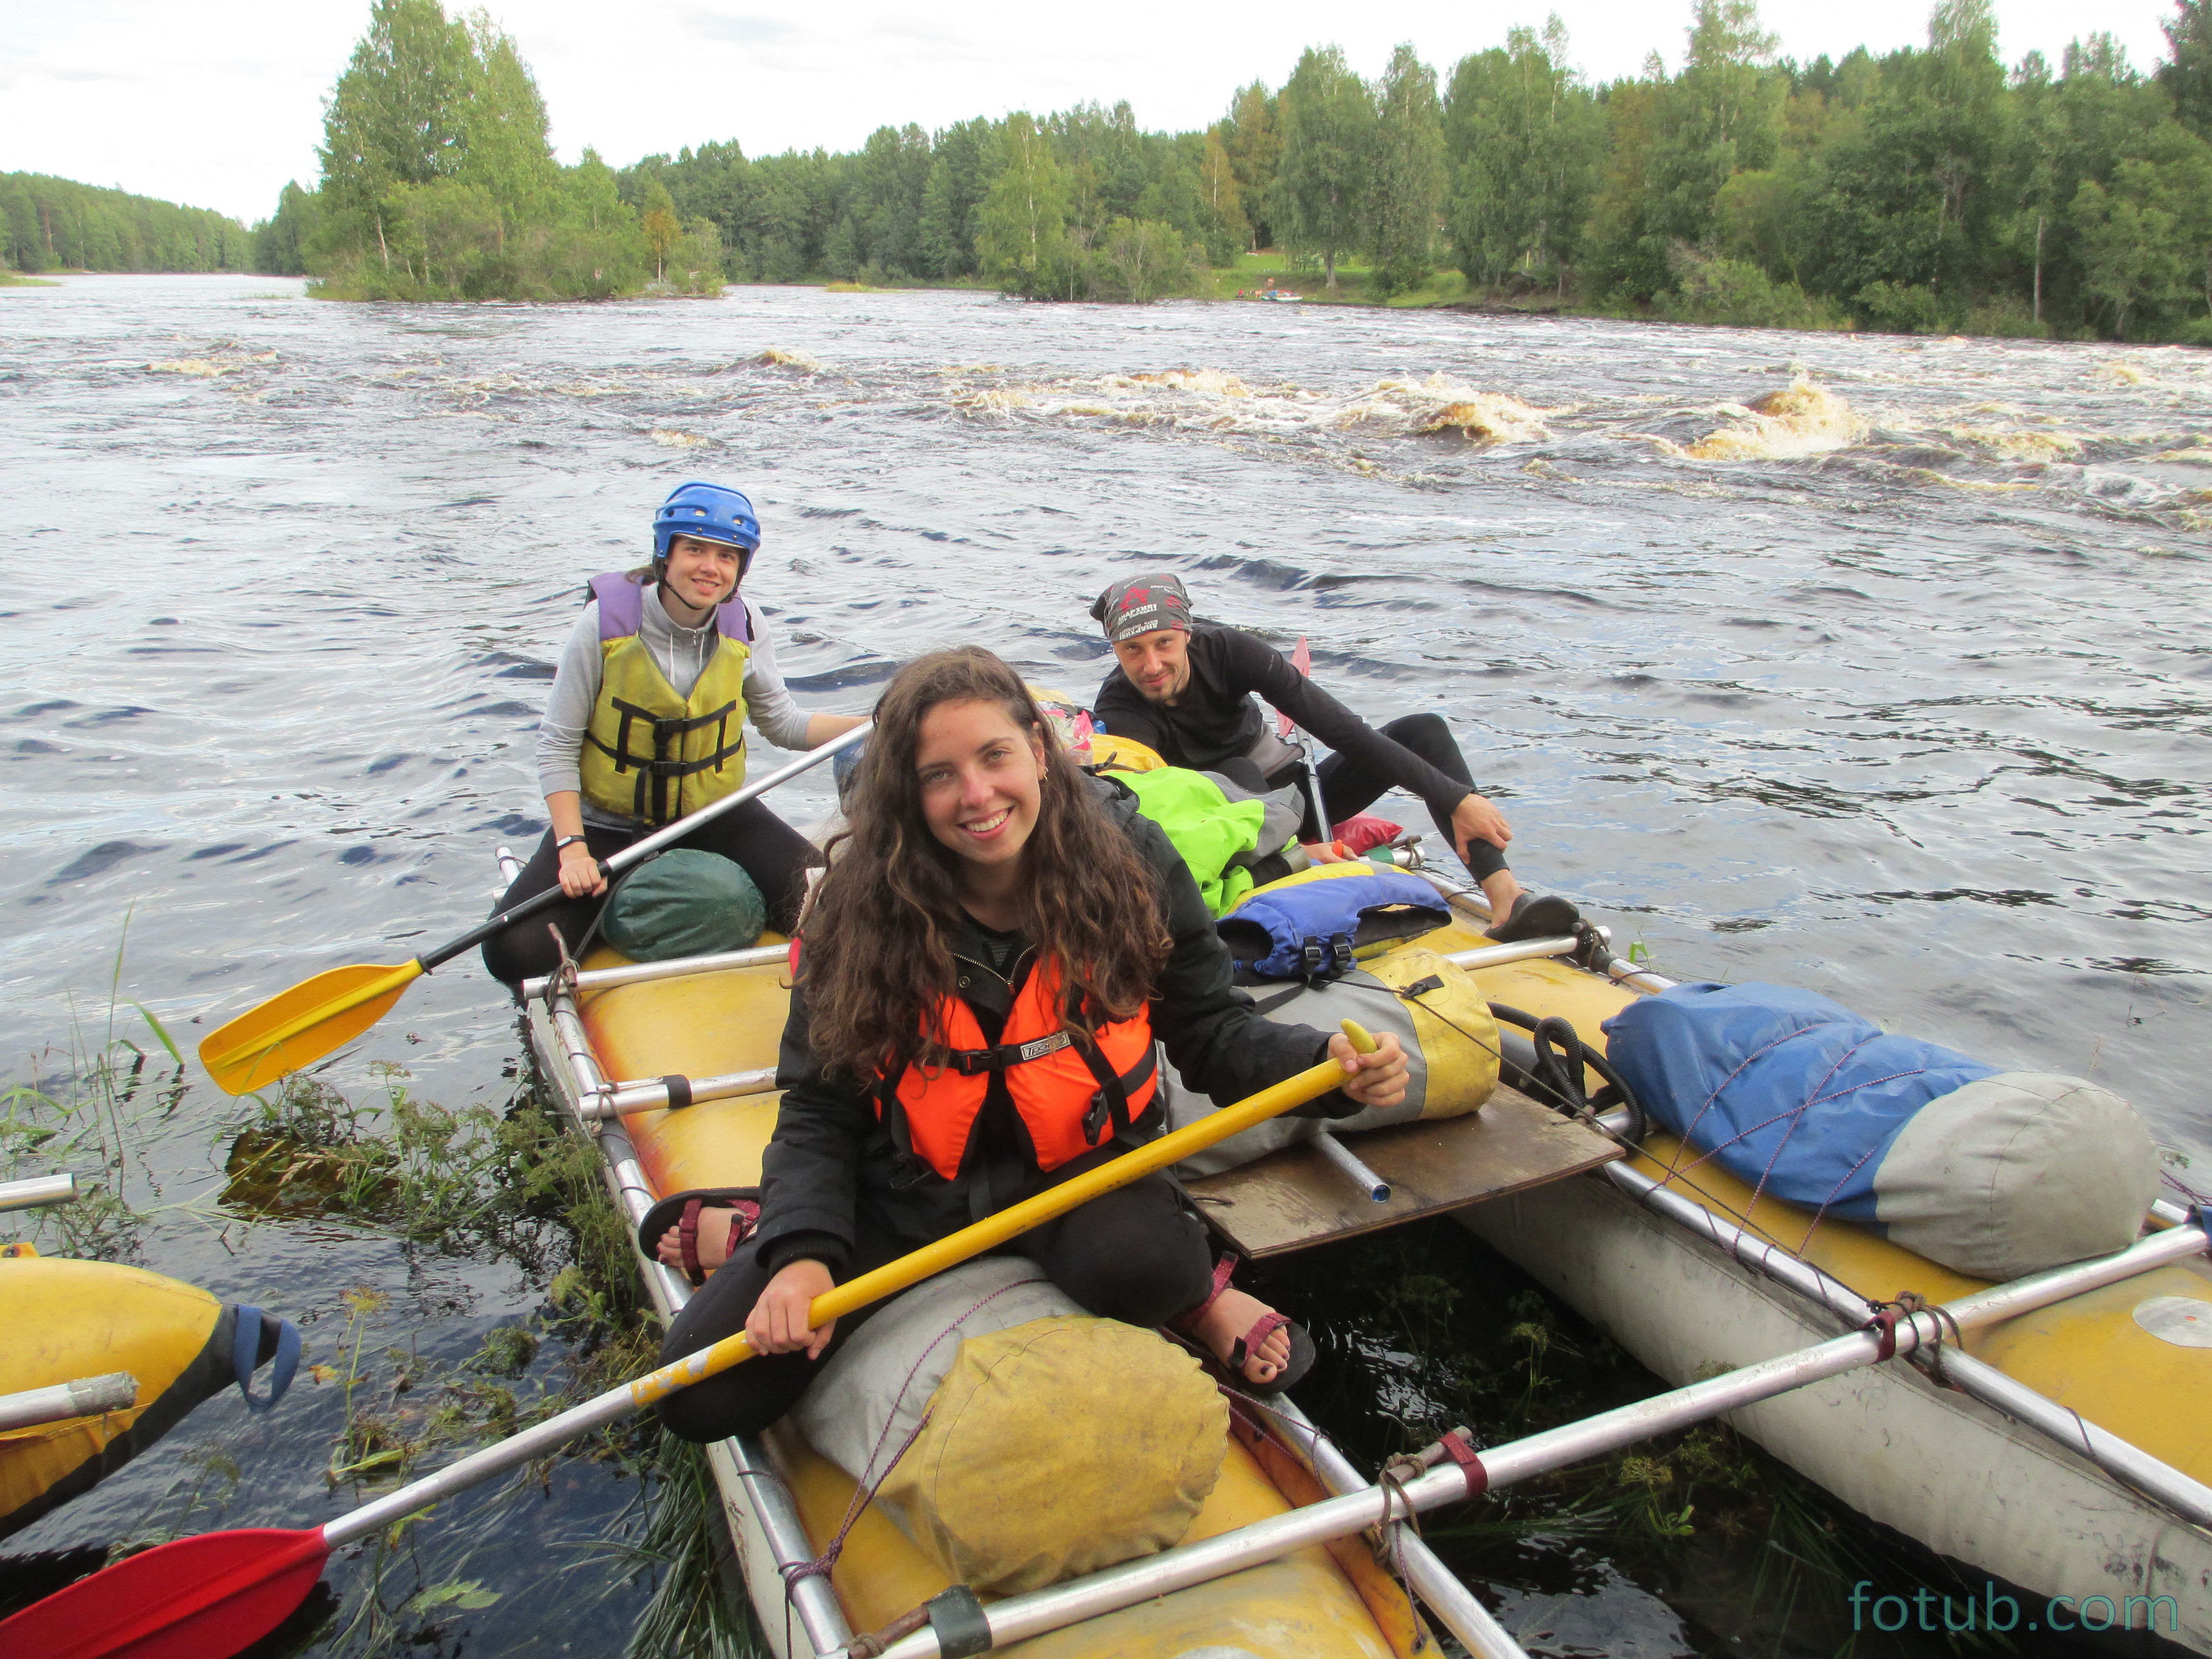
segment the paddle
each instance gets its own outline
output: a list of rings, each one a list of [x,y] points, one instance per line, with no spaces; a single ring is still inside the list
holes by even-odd
[[[1306,775],[1319,841],[1325,845],[1335,838],[1324,806],[1317,769],[1312,757],[1311,744],[1301,735],[1296,744]],[[1302,635],[1290,660],[1301,677],[1310,678],[1310,656],[1307,638]],[[1297,728],[1290,716],[1279,711],[1279,737],[1288,744]]]
[[[439,948],[401,965],[353,965],[328,970],[300,983],[229,1021],[202,1041],[198,1056],[219,1088],[234,1096],[274,1081],[331,1052],[381,1019],[413,981],[514,925],[566,900],[558,884],[511,907]],[[600,865],[606,875],[635,865],[724,811],[759,796],[862,739],[872,728],[865,722],[767,775],[634,843]]]
[[[335,1550],[501,1472],[534,1459],[574,1436],[619,1419],[754,1356],[742,1331],[463,1459],[315,1529],[240,1529],[174,1540],[119,1562],[60,1590],[0,1623],[0,1654],[81,1659],[225,1659],[275,1628],[305,1599]],[[845,1284],[813,1300],[808,1316],[813,1328],[915,1285],[1095,1198],[1330,1091],[1346,1077],[1336,1060],[1326,1059],[1287,1079]],[[1342,1028],[1357,1052],[1373,1053],[1376,1040],[1347,1019]]]

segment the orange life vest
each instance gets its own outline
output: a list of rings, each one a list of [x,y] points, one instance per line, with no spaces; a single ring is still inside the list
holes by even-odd
[[[994,1073],[1000,1073],[1039,1169],[1048,1172],[1129,1128],[1152,1102],[1157,1088],[1156,1054],[1148,1014],[1141,1006],[1130,1019],[1103,1024],[1087,1038],[1061,1030],[1057,1012],[1059,975],[1049,964],[1039,963],[1014,998],[997,1047],[988,1045],[972,1009],[959,997],[945,998],[938,1011],[939,1030],[951,1053],[943,1066],[904,1066],[895,1074],[881,1073],[875,1095],[878,1115],[890,1126],[895,1140],[949,1182],[958,1176]]]

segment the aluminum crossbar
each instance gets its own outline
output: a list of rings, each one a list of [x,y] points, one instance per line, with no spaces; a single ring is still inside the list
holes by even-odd
[[[1482,1452],[1469,1469],[1448,1462],[1391,1491],[1375,1487],[1340,1496],[1066,1583],[1008,1598],[982,1609],[993,1649],[1028,1638],[1361,1531],[1475,1496],[1611,1451],[1654,1435],[1684,1428],[1848,1370],[1878,1363],[1883,1353],[1876,1334],[1863,1330]],[[935,1632],[925,1628],[886,1647],[882,1659],[943,1659]],[[1897,1352],[1936,1340],[1936,1320],[1925,1314],[1898,1322]]]
[[[580,971],[576,977],[577,988],[583,991],[603,990],[620,986],[730,970],[787,964],[789,958],[789,945],[780,944],[652,962],[640,962],[611,968]],[[520,994],[526,1001],[542,1000],[552,981],[550,975],[526,979],[520,982]]]
[[[0,1431],[9,1431],[108,1412],[130,1409],[137,1404],[139,1383],[132,1374],[118,1371],[0,1395]]]
[[[773,1091],[776,1088],[775,1066],[691,1079],[680,1078],[672,1085],[668,1078],[605,1083],[598,1095],[580,1097],[579,1115],[589,1122],[670,1108],[672,1092],[681,1092],[684,1106]]]
[[[1866,1328],[1481,1452],[1469,1469],[1447,1462],[1401,1487],[1406,1508],[1415,1513],[1454,1503],[1607,1453],[1649,1437],[1684,1428],[1856,1369],[1938,1346],[1948,1334],[2019,1316],[2127,1276],[2205,1244],[2198,1229],[2174,1229],[2197,1237],[2179,1241],[2165,1233],[2113,1256],[2030,1276],[1951,1304],[1942,1314],[1925,1312],[1899,1317],[1887,1354],[1882,1334]],[[1012,1597],[985,1608],[992,1647],[1021,1640],[1364,1529],[1402,1519],[1404,1512],[1382,1488],[1341,1496],[1062,1585]],[[926,1629],[889,1646],[883,1659],[941,1659],[935,1635]],[[2166,1254],[2145,1249],[2164,1242]],[[1945,1347],[1947,1367],[1957,1349]]]
[[[0,1212],[70,1202],[79,1197],[76,1176],[67,1172],[0,1183]]]
[[[1472,1659],[1528,1659],[1523,1649],[1420,1537],[1402,1525],[1393,1525],[1391,1544],[1414,1594],[1468,1651]],[[1371,1489],[1373,1485],[1327,1435],[1286,1395],[1251,1402],[1284,1428],[1283,1443],[1300,1455],[1322,1485],[1336,1497]]]
[[[2197,1525],[2212,1528],[2212,1488],[1954,1345],[1921,1359],[1925,1367],[1977,1400],[2034,1428],[2058,1445],[2089,1461],[2110,1476]],[[1604,1165],[1604,1176],[1626,1194],[1756,1271],[1854,1325],[1866,1322],[1871,1306],[1863,1296],[1805,1260],[1756,1236],[1747,1224],[1721,1215],[1622,1161]],[[2148,1236],[2118,1253],[1999,1285],[1945,1305],[1962,1329],[2002,1321],[2059,1299],[2133,1278],[2156,1267],[2206,1253],[2208,1236],[2198,1225],[2183,1224]],[[2053,1282],[2070,1285],[2060,1297],[2046,1293]]]

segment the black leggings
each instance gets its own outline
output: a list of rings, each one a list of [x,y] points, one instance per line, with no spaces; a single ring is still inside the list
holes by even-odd
[[[1470,772],[1444,719],[1434,714],[1418,714],[1400,718],[1381,727],[1379,731],[1454,780],[1474,789]],[[1322,762],[1317,769],[1323,803],[1331,825],[1364,811],[1391,787],[1390,781],[1337,752]],[[1464,860],[1478,882],[1507,867],[1505,854],[1489,842],[1472,836]],[[1457,798],[1427,803],[1437,829],[1447,846],[1457,849],[1450,822]],[[1304,768],[1295,764],[1283,769],[1265,781],[1271,789],[1294,782],[1307,793]],[[1303,839],[1315,839],[1318,829],[1310,808],[1300,833]]]
[[[1204,1226],[1166,1177],[1155,1173],[1103,1195],[1012,1240],[1002,1252],[1032,1258],[1064,1292],[1093,1314],[1146,1328],[1161,1324],[1202,1303],[1210,1289],[1212,1254]],[[803,1351],[762,1356],[670,1396],[656,1407],[663,1422],[678,1437],[700,1443],[759,1431],[786,1414],[826,1361],[884,1302],[842,1317],[820,1360],[809,1360]],[[743,1247],[735,1259],[713,1273],[674,1320],[661,1348],[666,1364],[739,1331],[772,1275]],[[910,1247],[864,1224],[842,1282],[895,1259]]]
[[[757,799],[727,809],[672,844],[728,857],[746,870],[764,897],[769,928],[788,933],[795,922],[805,890],[804,871],[822,860],[814,846]],[[607,901],[605,894],[562,902],[495,935],[481,947],[484,964],[494,977],[510,984],[552,972],[560,960],[546,927],[556,925],[572,952],[577,948]],[[528,862],[495,904],[495,914],[557,884],[559,860],[550,829]],[[629,846],[647,832],[586,825],[587,849],[602,862]]]

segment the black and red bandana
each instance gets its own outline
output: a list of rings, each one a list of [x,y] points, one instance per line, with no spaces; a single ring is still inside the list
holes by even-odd
[[[1193,626],[1190,599],[1180,579],[1172,574],[1151,577],[1132,577],[1113,584],[1101,594],[1090,611],[1093,617],[1100,621],[1110,642],[1117,642],[1164,628],[1189,631]]]

